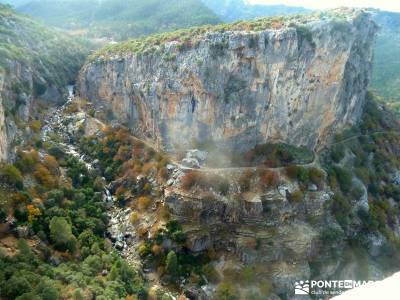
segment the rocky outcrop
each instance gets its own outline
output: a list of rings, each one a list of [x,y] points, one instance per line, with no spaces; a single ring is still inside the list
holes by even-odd
[[[83,67],[79,81],[79,89],[81,96],[95,103],[110,118],[126,124],[136,133],[151,140],[167,150],[186,149],[192,145],[213,142],[221,148],[232,148],[236,150],[246,150],[260,143],[271,142],[283,142],[299,146],[304,145],[311,148],[326,144],[334,132],[356,122],[361,115],[367,86],[370,80],[372,48],[377,27],[368,14],[358,10],[347,10],[312,16],[300,25],[289,21],[276,29],[270,28],[249,30],[211,29],[196,39],[198,43],[188,41],[185,47],[178,40],[155,46],[153,52],[137,54],[133,53],[111,54],[106,57],[101,55]]]

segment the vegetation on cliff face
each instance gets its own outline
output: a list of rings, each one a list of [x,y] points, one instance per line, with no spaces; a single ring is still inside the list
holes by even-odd
[[[351,246],[359,249],[364,257],[368,255],[364,249],[372,249],[369,238],[372,234],[383,239],[385,254],[376,256],[373,260],[377,261],[379,265],[391,271],[399,270],[400,264],[400,257],[398,253],[400,246],[400,240],[396,232],[396,228],[398,220],[400,187],[397,180],[400,165],[398,154],[400,150],[399,121],[394,114],[376,100],[376,96],[369,93],[364,114],[359,125],[336,136],[336,142],[325,154],[324,162],[328,175],[328,183],[335,194],[331,205],[331,209],[336,219],[343,229],[346,239]],[[336,239],[330,236],[329,241]]]

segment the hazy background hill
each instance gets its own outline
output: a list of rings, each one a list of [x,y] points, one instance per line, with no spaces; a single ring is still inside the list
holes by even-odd
[[[202,0],[202,2],[226,22],[235,21],[241,19],[250,19],[265,16],[284,15],[298,13],[303,13],[311,10],[309,10],[303,7],[294,7],[283,5],[253,5],[249,4],[242,0],[223,0],[219,1],[213,0]]]
[[[376,42],[375,51],[374,70],[373,75],[372,88],[377,91],[383,96],[393,109],[400,113],[400,13],[396,13],[379,11],[374,11],[376,21],[381,27],[381,29]]]
[[[128,38],[146,35],[204,24],[216,24],[221,20],[199,0],[172,0],[168,1],[160,0],[105,0],[101,1],[97,0],[36,0],[20,4],[19,1],[8,1],[13,3],[19,11],[30,15],[45,22],[46,24],[70,30],[74,30],[77,34],[98,38],[105,37],[116,40],[123,40]]]

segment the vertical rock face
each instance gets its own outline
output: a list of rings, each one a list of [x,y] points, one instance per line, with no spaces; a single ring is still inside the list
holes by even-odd
[[[5,114],[4,110],[3,101],[1,94],[2,94],[4,78],[2,73],[0,71],[0,161],[7,159],[7,138],[6,129]]]
[[[128,125],[134,132],[152,140],[167,150],[192,147],[194,143],[214,143],[223,149],[246,150],[260,143],[271,142],[283,142],[299,146],[318,147],[327,143],[334,132],[356,122],[361,114],[371,71],[372,49],[376,28],[369,15],[359,10],[340,11],[340,19],[335,18],[337,12],[324,15],[312,15],[300,24],[294,24],[279,20],[284,23],[275,29],[258,28],[250,31],[236,28],[224,30],[211,29],[198,38],[196,42],[187,42],[185,47],[178,40],[155,46],[155,51],[143,54],[125,52],[117,55],[111,51],[107,57],[100,56],[82,69],[79,81],[79,89],[82,96],[107,110],[108,116]]]

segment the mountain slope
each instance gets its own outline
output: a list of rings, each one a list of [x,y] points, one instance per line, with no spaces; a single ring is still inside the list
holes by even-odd
[[[381,11],[374,11],[374,18],[381,27],[381,29],[378,35],[375,48],[374,70],[372,80],[372,88],[378,92],[382,96],[383,96],[386,102],[400,114],[400,13],[396,13]]]
[[[214,24],[219,22],[218,17],[210,10],[198,0],[174,0],[170,1],[152,0],[107,0],[103,1],[93,0],[85,0],[81,1],[75,0],[58,0],[54,1],[44,0],[39,1],[33,1],[18,8],[19,11],[26,13],[34,17],[42,20],[47,24],[67,29],[86,30],[89,37],[109,37],[118,40],[145,35],[152,33],[169,31],[187,27],[205,24]]]
[[[303,13],[309,11],[308,9],[301,7],[297,7],[281,5],[252,5],[242,0],[224,0],[220,1],[210,0],[201,0],[206,5],[219,16],[225,21],[231,22],[236,20],[251,19],[257,17],[268,16],[285,15],[299,13]]]
[[[7,135],[6,142],[3,135],[0,142],[4,145],[11,143],[21,131],[24,126],[24,123],[34,119],[33,109],[37,110],[38,106],[32,104],[37,100],[45,101],[49,104],[61,101],[67,85],[74,81],[79,69],[85,58],[87,50],[83,45],[70,37],[57,31],[49,29],[23,15],[18,14],[8,7],[0,4],[0,96],[2,100],[1,106],[6,117],[5,124],[1,124],[2,132]]]

